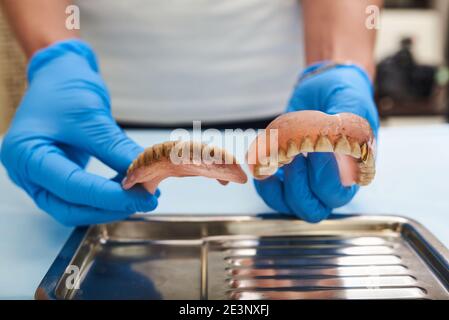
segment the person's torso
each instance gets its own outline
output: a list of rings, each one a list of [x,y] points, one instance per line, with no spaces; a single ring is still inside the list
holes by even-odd
[[[102,73],[111,92],[113,114],[120,121],[139,123],[177,124],[200,120],[210,123],[266,118],[281,113],[284,109],[303,62],[302,35],[299,6],[296,0],[131,0],[124,1],[97,0],[77,0],[81,10],[81,36],[92,45],[98,54]]]

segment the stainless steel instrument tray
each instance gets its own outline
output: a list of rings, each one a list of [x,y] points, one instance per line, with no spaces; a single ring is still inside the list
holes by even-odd
[[[71,236],[37,289],[35,297],[39,299],[449,299],[449,251],[433,236],[417,222],[398,216],[373,216],[339,215],[318,224],[311,224],[277,215],[251,216],[193,216],[141,215],[122,222],[76,229]]]

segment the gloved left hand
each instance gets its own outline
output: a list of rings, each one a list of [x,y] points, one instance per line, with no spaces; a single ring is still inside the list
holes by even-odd
[[[299,155],[289,164],[278,170],[276,174],[264,180],[255,180],[256,190],[268,206],[281,213],[293,214],[300,218],[309,222],[318,222],[328,217],[333,209],[344,205],[350,201],[359,189],[357,185],[346,187],[341,184],[336,160],[332,153],[309,153],[307,157]],[[379,121],[376,107],[373,98],[373,91],[372,84],[367,74],[361,67],[354,65],[339,65],[326,68],[327,63],[320,63],[311,66],[305,70],[293,93],[288,105],[287,112],[303,110],[318,110],[330,114],[349,112],[365,118],[369,123],[376,137],[379,126]],[[322,72],[317,73],[318,68],[324,68]]]

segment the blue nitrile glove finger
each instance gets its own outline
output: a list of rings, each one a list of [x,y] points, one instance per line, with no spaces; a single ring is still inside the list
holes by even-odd
[[[95,223],[105,223],[113,221],[125,219],[129,216],[129,212],[121,212],[117,211],[103,210],[87,206],[77,205],[63,201],[44,189],[40,189],[34,193],[34,199],[38,207],[52,215],[57,221],[66,226],[72,226],[83,225],[82,221],[87,221],[95,219]]]
[[[107,179],[87,172],[70,160],[67,157],[60,149],[52,146],[45,145],[36,149],[30,157],[28,163],[27,170],[31,180],[34,184],[38,184],[56,196],[68,202],[108,210],[123,211],[129,214],[140,211],[149,211],[154,210],[157,204],[157,199],[140,187],[127,191],[124,190],[119,183]]]
[[[88,173],[83,170],[90,155],[95,156],[123,176],[131,162],[143,149],[128,138],[116,123],[111,114],[109,93],[99,73],[94,53],[87,44],[79,40],[67,40],[38,51],[31,59],[28,70],[29,86],[3,142],[1,150],[1,160],[12,180],[29,194],[39,206],[63,223],[69,225],[82,225],[112,221],[123,218],[135,212],[153,210],[157,205],[157,198],[138,187],[128,191],[122,189],[119,181],[110,180]]]
[[[290,213],[310,222],[317,222],[327,217],[333,208],[339,207],[349,202],[359,189],[357,185],[346,187],[341,184],[335,157],[329,153],[309,153],[306,159],[299,155],[291,164],[285,166],[276,179],[269,179],[255,182],[257,191],[267,204],[277,211],[285,212],[286,205]],[[373,90],[371,82],[364,70],[355,65],[340,65],[319,73],[313,74],[315,70],[327,64],[319,63],[306,69],[297,85],[289,102],[287,112],[303,110],[317,110],[331,114],[350,112],[365,118],[370,124],[376,138],[379,125],[379,121],[376,107],[373,98]],[[275,186],[272,181],[276,181]]]
[[[307,163],[310,188],[316,196],[325,205],[330,208],[336,208],[344,205],[351,200],[359,189],[359,185],[354,185],[346,187],[341,184],[337,163],[332,153],[310,153],[307,159]],[[326,180],[326,184],[322,182]]]
[[[283,169],[281,168],[273,175],[264,180],[258,180],[254,179],[255,188],[259,194],[268,206],[281,213],[287,213],[291,212],[290,208],[286,205],[285,200],[284,190]]]
[[[307,173],[308,167],[306,158],[301,155],[294,159],[290,165],[280,169],[272,176],[264,180],[254,180],[256,190],[268,206],[281,213],[291,213],[304,220],[311,222],[317,222],[330,215],[330,210],[328,206],[320,201],[311,190],[311,184]]]
[[[289,165],[284,168],[285,194],[285,200],[290,209],[290,212],[302,219],[309,222],[318,222],[328,217],[331,209],[324,205],[311,189],[309,180],[307,159],[302,156],[298,156]]]
[[[111,181],[117,182],[120,183],[124,179],[126,175],[122,174],[117,174],[116,176],[111,179]],[[157,188],[154,194],[155,197],[158,198],[160,197],[161,193],[160,189],[158,188]],[[136,185],[135,188],[143,188],[139,185]]]
[[[301,155],[294,159],[290,165],[280,169],[272,176],[264,180],[254,180],[256,190],[268,206],[281,213],[291,213],[304,220],[311,222],[317,222],[330,215],[330,209],[315,196],[311,189],[307,172],[308,168],[306,159]]]
[[[66,157],[70,159],[82,168],[85,168],[87,165],[90,157],[87,153],[77,148],[63,144],[56,144],[57,148],[58,148],[68,156]]]

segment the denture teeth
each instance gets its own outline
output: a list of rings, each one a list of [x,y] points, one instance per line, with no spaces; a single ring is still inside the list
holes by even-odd
[[[352,144],[352,148],[351,155],[356,158],[357,158],[357,159],[361,157],[361,150],[360,146],[357,142],[353,142]]]
[[[128,175],[134,170],[135,162],[133,161],[129,167],[127,171],[127,175]]]
[[[266,165],[268,166],[263,165],[259,165],[254,168],[254,175],[257,176],[268,176],[272,175],[277,172],[278,167],[273,165]]]
[[[367,180],[365,181],[370,181],[374,178],[375,174],[373,173],[368,173],[366,174],[360,174],[360,179]]]
[[[197,146],[195,142],[191,142],[190,144],[189,142],[189,149],[190,159],[192,159],[195,151],[197,147]]]
[[[154,160],[158,160],[161,159],[163,153],[163,149],[160,144],[153,146],[153,158]]]
[[[375,166],[373,164],[371,165],[367,163],[366,164],[362,162],[362,163],[359,164],[359,168],[361,172],[367,172],[365,173],[374,172],[375,168]]]
[[[278,152],[278,156],[279,164],[287,164],[291,162],[292,160],[292,158],[288,157],[286,153],[283,149],[279,149]]]
[[[375,160],[373,152],[369,152],[367,157],[366,164],[374,168],[375,166]]]
[[[145,160],[144,157],[144,155],[146,154],[142,153],[138,156],[137,161],[137,166],[139,167],[143,165],[144,165]]]
[[[190,157],[191,163],[195,165],[199,165],[201,164],[202,150],[203,147],[201,143],[197,142],[191,142],[189,148],[190,146]]]
[[[230,154],[225,151],[223,151],[222,155],[222,159],[224,162],[224,164],[233,164],[235,162],[234,159],[233,155]]]
[[[366,154],[363,154],[363,151],[362,152],[362,160],[359,164],[359,180],[357,183],[362,186],[368,185],[374,178],[375,174],[374,155],[366,148]],[[363,150],[363,146],[362,145],[362,151]]]
[[[370,179],[366,179],[360,178],[357,184],[361,186],[366,186],[370,184],[372,180]]]
[[[210,155],[213,157],[214,161],[215,161],[219,164],[223,164],[225,160],[224,151],[222,149],[218,148],[213,148],[213,150]]]
[[[176,145],[177,151],[177,155],[180,159],[181,158],[185,156],[184,154],[185,152],[189,152],[190,148],[190,143],[188,142],[181,141]]]
[[[365,172],[369,172],[375,170],[374,159],[374,157],[372,153],[370,152],[369,151],[365,161],[362,160],[362,161],[359,166],[361,170]]]
[[[209,160],[207,161],[213,160],[214,156],[214,148],[210,146],[205,145],[204,147],[203,145],[202,154],[203,160],[205,159]]]
[[[314,146],[312,140],[308,137],[306,137],[302,142],[300,147],[300,151],[301,153],[312,152],[314,151]]]
[[[175,141],[168,141],[163,144],[163,156],[168,158],[170,155],[172,149],[176,143]]]
[[[148,148],[150,149],[145,150],[143,154],[144,160],[145,165],[147,165],[151,163],[153,159],[153,152],[152,148]]]
[[[366,161],[368,157],[368,148],[366,143],[363,143],[361,147],[361,155],[360,159],[361,158],[363,162],[367,162]]]
[[[375,170],[369,169],[371,170],[359,170],[360,175],[363,176],[374,177],[375,173]]]
[[[345,136],[342,136],[337,142],[335,146],[335,152],[342,154],[350,155],[351,153],[351,147],[349,143],[349,142]]]
[[[289,158],[293,158],[300,153],[300,151],[297,144],[293,140],[289,140],[287,146],[287,151],[286,156]]]
[[[214,158],[215,156],[216,151],[215,147],[212,147],[207,149],[209,153],[208,153],[211,158]]]
[[[333,146],[329,139],[325,136],[320,136],[317,141],[315,148],[315,151],[318,152],[333,152]]]
[[[359,178],[359,182],[364,183],[368,184],[374,179],[375,173],[360,173]]]

